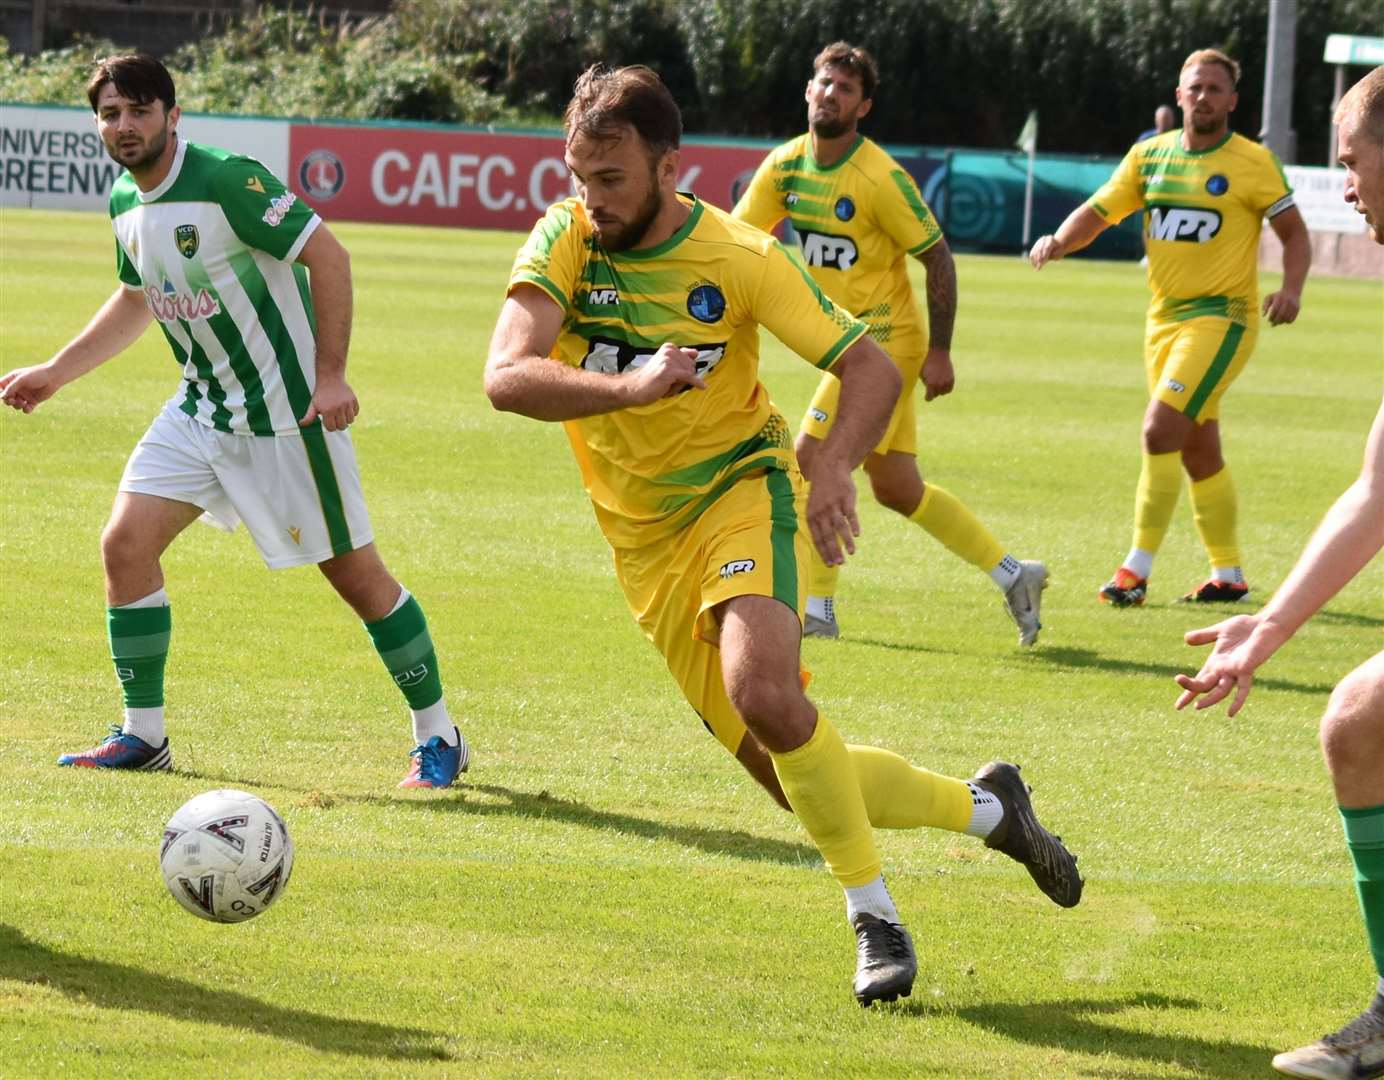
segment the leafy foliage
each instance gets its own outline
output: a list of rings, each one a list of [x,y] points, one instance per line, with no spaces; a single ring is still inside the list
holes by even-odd
[[[1221,46],[1244,64],[1236,129],[1254,135],[1261,123],[1268,0],[880,0],[850,6],[835,0],[709,0],[695,5],[668,0],[398,0],[390,15],[349,23],[308,12],[263,8],[222,34],[184,47],[171,57],[191,109],[321,117],[553,125],[578,74],[591,63],[646,63],[658,70],[682,106],[688,131],[780,137],[803,126],[802,88],[810,75],[810,59],[824,43],[842,37],[870,48],[881,64],[882,84],[866,130],[883,141],[961,146],[1008,147],[1031,108],[1041,113],[1040,146],[1047,151],[1116,154],[1149,125],[1156,105],[1171,104],[1180,62],[1196,47]],[[1327,33],[1379,33],[1377,0],[1299,0],[1294,119],[1302,161],[1324,159],[1334,72],[1320,61]],[[0,56],[7,97],[32,101],[80,101],[86,61],[110,43],[84,42],[32,58]]]

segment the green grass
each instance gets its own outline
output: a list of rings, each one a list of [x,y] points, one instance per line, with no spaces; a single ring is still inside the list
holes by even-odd
[[[848,994],[854,949],[837,890],[804,836],[706,735],[626,613],[561,429],[492,412],[479,390],[483,358],[517,235],[340,225],[354,260],[357,305],[350,377],[365,406],[354,432],[381,553],[427,609],[451,704],[476,752],[466,786],[430,799],[392,798],[409,743],[406,714],[359,625],[313,570],[266,572],[247,537],[194,526],[164,559],[176,620],[167,689],[176,774],[153,776],[59,771],[54,755],[92,743],[119,709],[106,649],[98,537],[126,456],[177,378],[155,333],[30,416],[0,415],[0,657],[0,1076],[174,1076],[205,1069],[279,1076],[643,1076],[1240,1077],[1265,1074],[1270,1053],[1329,1031],[1361,1007],[1373,979],[1315,727],[1333,683],[1379,647],[1384,564],[1368,569],[1274,659],[1242,715],[1174,713],[1172,674],[1198,664],[1179,636],[1212,616],[1170,603],[1205,574],[1185,499],[1161,554],[1145,610],[1112,612],[1094,598],[1127,546],[1144,391],[1139,356],[1145,289],[1137,267],[1076,261],[1035,274],[1017,259],[961,258],[956,395],[919,408],[924,473],[965,500],[1019,557],[1044,557],[1053,570],[1040,647],[1021,653],[988,580],[867,500],[861,553],[842,578],[843,641],[806,643],[814,696],[850,739],[887,745],[936,770],[963,776],[996,754],[1022,762],[1042,813],[1082,856],[1087,898],[1072,912],[1053,908],[1016,867],[967,838],[932,832],[879,834],[891,885],[918,941],[922,974],[907,1004],[861,1012]],[[1316,521],[1353,476],[1381,390],[1381,284],[1312,279],[1298,325],[1268,331],[1223,409],[1226,451],[1238,478],[1248,574],[1261,601],[1284,576]],[[155,861],[163,821],[193,793],[231,784],[265,795],[287,818],[299,851],[292,885],[271,913],[239,928],[199,923],[166,896]],[[114,286],[110,229],[101,215],[0,211],[0,370],[43,359],[77,330]],[[795,423],[816,383],[810,368],[767,341],[763,377]]]

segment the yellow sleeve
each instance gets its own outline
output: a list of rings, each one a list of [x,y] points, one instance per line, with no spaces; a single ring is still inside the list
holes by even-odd
[[[1294,206],[1293,193],[1279,158],[1271,150],[1266,152],[1266,160],[1258,172],[1252,204],[1264,217],[1271,218]]]
[[[577,287],[584,269],[586,247],[584,235],[570,202],[553,204],[536,224],[515,258],[506,292],[508,296],[519,284],[532,284],[544,290],[567,312],[572,308]]]
[[[733,217],[766,231],[772,230],[787,214],[781,199],[776,196],[773,180],[773,163],[775,155],[770,153],[758,167],[745,191],[737,202],[732,212]]]
[[[776,241],[766,254],[764,271],[754,298],[752,314],[756,321],[796,353],[820,369],[829,370],[843,351],[868,331],[866,325],[832,302],[815,283],[800,258]]]
[[[1136,150],[1138,143],[1126,155],[1109,180],[1088,200],[1086,204],[1111,225],[1117,224],[1130,214],[1145,207],[1145,203]]]
[[[876,188],[874,211],[880,228],[911,255],[919,255],[935,245],[942,237],[942,231],[911,176],[901,168],[892,168],[885,179]]]

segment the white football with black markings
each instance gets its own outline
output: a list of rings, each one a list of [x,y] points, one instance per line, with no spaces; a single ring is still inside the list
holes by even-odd
[[[280,897],[288,884],[295,852],[284,821],[265,800],[244,791],[225,789],[203,793],[188,801],[174,813],[164,830],[160,850],[160,868],[169,891],[182,907],[200,918],[223,923],[243,922],[261,913]]]

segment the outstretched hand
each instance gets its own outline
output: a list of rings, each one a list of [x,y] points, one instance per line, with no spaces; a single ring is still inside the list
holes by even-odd
[[[0,402],[27,414],[32,412],[37,406],[54,395],[61,385],[46,363],[13,370],[0,377]]]
[[[1227,715],[1233,717],[1241,709],[1251,690],[1254,672],[1274,652],[1274,647],[1255,634],[1261,623],[1259,616],[1237,616],[1209,627],[1190,631],[1185,634],[1185,642],[1189,645],[1214,644],[1214,648],[1195,677],[1179,674],[1174,679],[1184,692],[1176,700],[1176,708],[1180,710],[1194,701],[1198,710],[1214,706],[1234,692],[1235,696],[1227,710]]]

